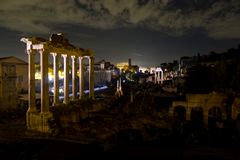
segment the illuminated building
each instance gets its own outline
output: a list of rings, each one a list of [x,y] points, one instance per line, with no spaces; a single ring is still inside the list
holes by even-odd
[[[132,65],[131,59],[129,59],[128,62],[124,62],[118,63],[116,64],[117,68],[124,72],[128,71],[134,73],[140,72],[139,71],[139,66],[135,65]]]

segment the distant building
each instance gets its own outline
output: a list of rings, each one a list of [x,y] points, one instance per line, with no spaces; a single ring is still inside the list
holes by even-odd
[[[114,68],[114,65],[109,62],[108,62],[103,59],[103,60],[100,61],[95,63],[94,65],[94,69],[97,70],[110,70]]]
[[[136,73],[139,72],[139,66],[135,65],[132,65],[131,59],[129,57],[128,62],[117,63],[116,67],[117,65],[117,69],[118,67],[121,71],[125,72],[128,71]]]
[[[16,85],[16,89],[17,93],[26,92],[27,92],[28,88],[28,63],[20,59],[13,56],[8,56],[10,57],[4,57],[0,58],[0,63],[3,64],[8,64],[15,65],[16,69],[15,81]]]
[[[146,73],[150,73],[150,68],[146,67],[139,67],[139,72]]]
[[[9,56],[11,57],[4,57],[0,58],[0,105],[1,109],[11,108],[12,107],[16,107],[17,103],[17,99],[18,93],[23,92],[28,90],[28,63],[24,61],[13,56]]]
[[[100,61],[95,63],[94,66],[94,81],[96,86],[101,85],[99,86],[103,85],[107,84],[105,83],[111,82],[112,76],[113,75],[112,70],[114,66],[109,62],[104,61],[106,60],[102,60]],[[87,75],[88,73],[89,72],[84,73]]]
[[[130,67],[129,65],[129,69],[131,72],[135,72],[135,73],[139,72],[139,66],[135,65],[131,65]]]
[[[0,59],[0,105],[1,109],[5,109],[11,107],[15,107],[16,105],[17,96],[16,91],[16,67],[14,64],[10,63],[9,63],[3,58],[4,59]]]

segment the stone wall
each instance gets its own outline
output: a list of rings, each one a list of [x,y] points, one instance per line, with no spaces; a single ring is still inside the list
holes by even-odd
[[[238,117],[240,114],[240,98],[238,97],[239,98],[235,98],[232,106],[232,118],[233,120],[237,120],[237,118],[240,118],[240,117]]]
[[[191,120],[191,115],[192,109],[197,108],[201,108],[203,111],[203,115],[204,123],[207,124],[208,122],[208,118],[210,110],[210,109],[215,108],[219,108],[222,114],[222,118],[224,121],[227,117],[226,116],[226,107],[227,95],[220,93],[212,92],[214,93],[204,94],[187,94],[186,97],[186,101],[173,101],[172,105],[169,110],[169,114],[172,118],[174,115],[174,111],[175,107],[180,106],[184,107],[186,111],[186,120]]]

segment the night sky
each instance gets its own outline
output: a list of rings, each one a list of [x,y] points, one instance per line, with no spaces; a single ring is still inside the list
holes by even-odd
[[[221,52],[225,51],[230,48],[236,48],[240,41],[240,0],[141,0],[0,0],[0,57],[7,56],[16,56],[26,61],[25,44],[19,41],[21,37],[32,36],[42,37],[47,39],[51,33],[64,33],[71,43],[78,47],[85,48],[92,48],[95,52],[96,61],[104,59],[113,63],[122,62],[132,58],[132,63],[142,66],[154,66],[164,62],[170,62],[174,60],[178,60],[181,56],[190,56],[199,54],[207,54],[212,51]]]

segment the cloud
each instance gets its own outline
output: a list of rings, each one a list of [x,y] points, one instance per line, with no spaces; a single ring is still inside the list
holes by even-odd
[[[206,32],[206,34],[213,38],[219,39],[224,38],[240,38],[240,14],[240,0],[231,0],[227,1],[223,0],[212,0],[208,1],[196,0],[118,0],[36,0],[26,0],[22,1],[16,0],[1,0],[0,5],[0,26],[13,30],[26,33],[48,33],[56,30],[56,27],[63,24],[72,25],[81,25],[94,28],[103,29],[112,29],[122,27],[131,27],[136,26],[154,30],[177,36],[187,34],[190,29],[200,28]]]
[[[143,57],[145,55],[138,53],[133,53],[132,55],[139,57]]]

